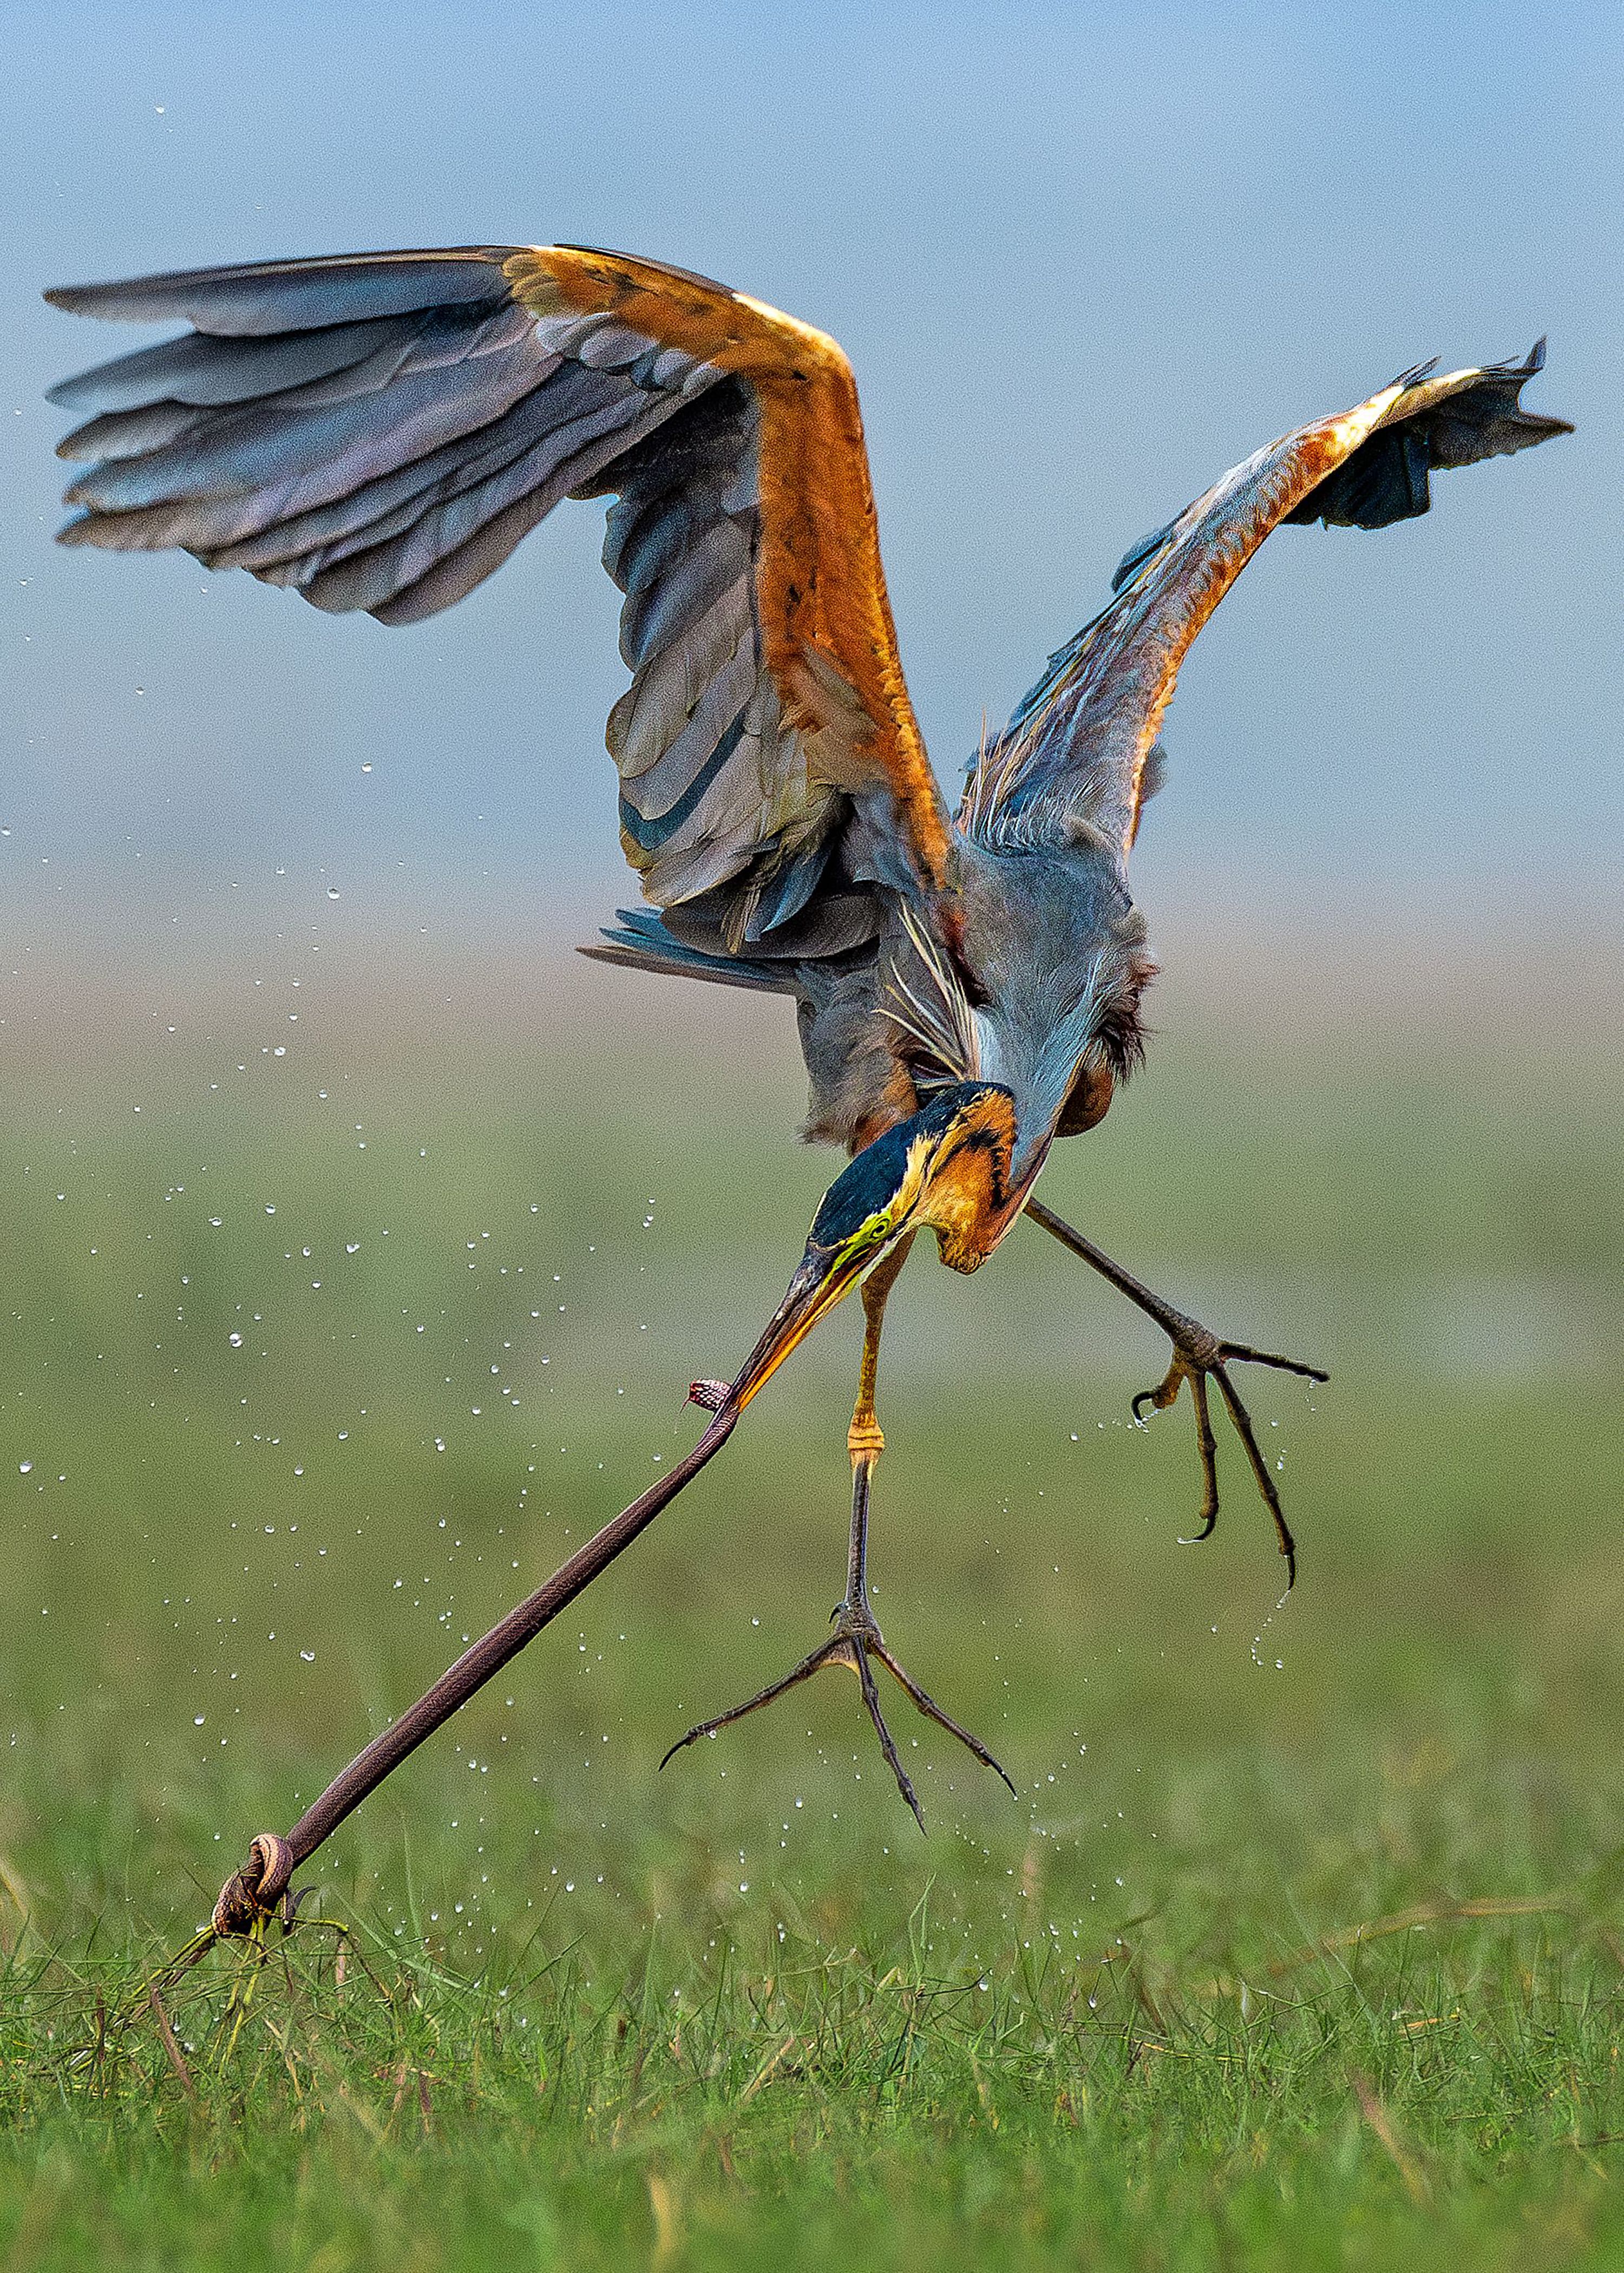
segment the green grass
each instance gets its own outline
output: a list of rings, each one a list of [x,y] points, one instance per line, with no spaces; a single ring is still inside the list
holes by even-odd
[[[1188,1409],[1132,1430],[1125,1401],[1164,1362],[1155,1335],[1033,1230],[968,1282],[916,1261],[894,1299],[883,1374],[874,1571],[889,1639],[1011,1767],[1020,1802],[913,1716],[895,1721],[931,1823],[922,1841],[891,1789],[849,1683],[830,1680],[654,1774],[669,1739],[808,1647],[841,1579],[854,1316],[818,1330],[708,1473],[613,1573],[370,1803],[310,1868],[309,1925],[259,1961],[219,1952],[168,1992],[171,2058],[143,1986],[200,1922],[252,1831],[282,1827],[375,1727],[693,1437],[688,1377],[731,1371],[782,1289],[831,1160],[786,1144],[799,1084],[783,1038],[724,1049],[734,1011],[673,994],[613,1053],[563,1013],[523,1044],[423,1019],[409,994],[356,1008],[281,975],[217,1033],[22,1054],[0,1129],[7,1269],[1,1360],[0,2266],[373,2268],[808,2265],[1208,2267],[1613,2265],[1623,2254],[1623,1828],[1619,1282],[1624,1251],[1617,1069],[1464,1037],[1161,1040],[1143,1083],[1045,1178],[1049,1198],[1208,1323],[1329,1364],[1329,1388],[1251,1382],[1302,1548],[1293,1597],[1230,1444],[1218,1535],[1182,1549],[1198,1492]]]

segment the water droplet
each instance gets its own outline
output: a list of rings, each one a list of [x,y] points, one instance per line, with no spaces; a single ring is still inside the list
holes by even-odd
[[[335,887],[329,886],[327,889],[327,896],[332,901],[337,901],[341,896],[339,889]]]
[[[229,1346],[234,1348],[240,1348],[243,1344],[243,1338],[240,1332],[233,1332],[229,1337]]]
[[[25,1459],[19,1463],[19,1474],[26,1474],[31,1472],[34,1464],[31,1459]]]

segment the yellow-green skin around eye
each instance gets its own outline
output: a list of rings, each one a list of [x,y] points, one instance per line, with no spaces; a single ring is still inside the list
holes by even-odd
[[[928,1169],[937,1148],[930,1139],[920,1134],[908,1145],[903,1182],[888,1204],[868,1218],[845,1245],[836,1269],[874,1250],[876,1256],[907,1223],[923,1194]]]
[[[1010,1093],[994,1084],[959,1084],[940,1091],[921,1113],[884,1134],[858,1155],[824,1196],[809,1233],[805,1263],[820,1264],[832,1300],[850,1287],[854,1270],[880,1255],[912,1222],[923,1221],[936,1228],[944,1260],[959,1270],[973,1269],[996,1244],[1005,1225],[1002,1210],[1008,1159],[990,1171],[985,1140],[995,1125],[1005,1154],[1014,1129]]]
[[[856,1157],[824,1194],[808,1234],[808,1253],[827,1257],[831,1271],[894,1236],[904,1226],[922,1197],[931,1165],[968,1095],[980,1093],[966,1084],[944,1091],[921,1114],[882,1135]]]

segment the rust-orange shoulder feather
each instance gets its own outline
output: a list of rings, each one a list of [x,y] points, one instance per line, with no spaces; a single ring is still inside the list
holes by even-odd
[[[760,541],[755,579],[765,665],[778,685],[787,723],[816,738],[818,773],[838,786],[856,786],[841,774],[878,771],[888,780],[924,881],[939,887],[944,874],[950,824],[906,691],[881,560],[877,524],[855,380],[846,355],[831,336],[742,293],[659,263],[597,250],[553,245],[512,254],[505,268],[515,301],[540,317],[568,312],[611,314],[634,332],[747,382],[760,407]]]

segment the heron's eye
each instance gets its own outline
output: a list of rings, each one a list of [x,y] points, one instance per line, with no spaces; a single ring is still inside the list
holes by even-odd
[[[1113,1099],[1115,1082],[1109,1068],[1101,1063],[1086,1059],[1078,1069],[1056,1128],[1057,1136],[1086,1132],[1101,1121]]]

